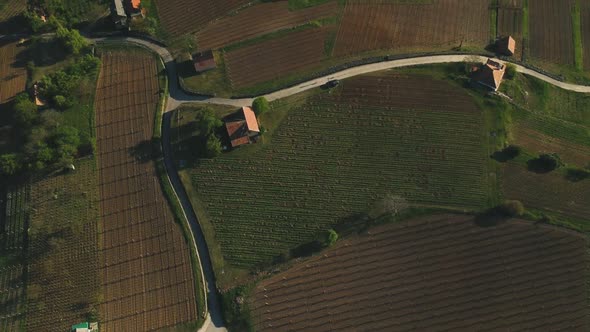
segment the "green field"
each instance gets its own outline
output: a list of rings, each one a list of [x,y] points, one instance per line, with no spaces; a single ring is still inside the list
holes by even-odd
[[[386,75],[355,78],[345,82],[340,91],[314,92],[308,99],[298,96],[275,103],[272,111],[262,116],[260,120],[262,126],[269,129],[263,136],[263,142],[225,153],[213,160],[197,160],[188,171],[192,184],[193,202],[201,214],[202,223],[211,223],[224,258],[229,265],[247,269],[273,261],[277,256],[313,239],[320,232],[346,221],[355,221],[385,199],[390,199],[413,206],[430,207],[446,207],[461,210],[476,210],[487,206],[490,198],[488,194],[487,161],[488,151],[483,113],[467,93],[447,83],[419,76],[397,76]],[[385,85],[387,93],[380,91],[370,92],[375,85]],[[368,94],[358,93],[365,87]]]

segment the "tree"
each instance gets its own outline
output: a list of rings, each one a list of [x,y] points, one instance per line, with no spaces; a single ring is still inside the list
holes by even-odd
[[[88,42],[81,36],[78,30],[74,29],[68,29],[60,25],[59,25],[56,32],[56,37],[69,52],[76,55],[80,53],[82,49],[88,46]]]
[[[77,154],[78,147],[80,144],[80,139],[78,131],[76,128],[68,126],[59,126],[53,133],[51,138],[51,142],[55,150],[58,161],[64,163],[68,163],[73,161],[73,157]]]
[[[539,155],[539,157],[529,160],[527,164],[529,170],[538,173],[547,173],[552,171],[563,165],[562,161],[558,155],[553,153],[554,154],[543,154]]]
[[[254,99],[252,106],[253,109],[256,115],[259,116],[263,114],[269,110],[270,106],[268,100],[264,97],[257,97],[259,98]]]
[[[524,206],[520,201],[514,200],[507,200],[497,207],[497,211],[501,214],[505,216],[512,217],[516,217],[521,216],[524,214],[525,208],[524,210]]]
[[[35,33],[39,31],[43,28],[45,24],[39,16],[35,13],[31,11],[26,11],[22,14],[31,30]]]
[[[339,237],[336,231],[332,229],[329,229],[327,233],[327,238],[325,244],[326,247],[329,247],[335,244]]]
[[[20,168],[17,154],[11,153],[9,154],[4,154],[0,156],[0,173],[4,175],[9,175],[7,176],[14,175]]]
[[[206,144],[206,153],[207,157],[212,158],[217,156],[221,153],[222,149],[222,146],[220,141],[218,137],[213,134],[212,134],[208,136]]]
[[[63,110],[64,110],[71,106],[73,104],[67,98],[61,95],[57,95],[53,97],[55,104],[55,105],[58,109]]]
[[[37,107],[35,103],[31,100],[27,94],[20,94],[16,99],[14,107],[14,118],[16,122],[20,125],[25,127],[29,127],[35,122],[38,117]]]

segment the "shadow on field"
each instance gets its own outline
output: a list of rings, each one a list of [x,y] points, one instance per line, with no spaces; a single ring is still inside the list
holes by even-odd
[[[474,220],[474,224],[480,227],[485,228],[495,227],[500,225],[510,220],[512,218],[506,215],[499,207],[494,207],[476,215],[473,220]]]
[[[131,156],[141,163],[145,163],[153,160],[156,155],[154,149],[154,145],[152,140],[144,140],[133,147],[129,148],[129,152]]]

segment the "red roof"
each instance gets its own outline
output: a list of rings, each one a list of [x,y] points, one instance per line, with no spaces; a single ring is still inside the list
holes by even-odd
[[[255,134],[259,133],[259,128],[254,111],[249,107],[243,107],[240,111],[236,113],[236,118],[229,120],[225,123],[226,128],[232,147],[236,147],[241,145],[250,143],[250,138],[251,134]]]
[[[132,6],[135,9],[140,9],[141,0],[131,0]]]
[[[516,41],[510,36],[498,40],[497,44],[499,52],[509,56],[515,54],[516,45]]]
[[[216,65],[213,53],[209,50],[210,51],[199,52],[193,55],[193,59],[195,70],[199,73],[208,70],[216,68]]]
[[[482,68],[476,71],[473,78],[478,82],[495,90],[496,91],[499,87],[502,81],[505,71],[505,65],[489,58]]]
[[[251,107],[242,107],[242,111],[247,125],[248,130],[258,132],[260,131],[259,128],[255,113],[254,112]]]

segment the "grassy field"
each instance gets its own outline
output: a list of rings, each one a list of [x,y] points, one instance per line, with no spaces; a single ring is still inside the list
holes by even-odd
[[[29,243],[28,257],[29,265],[29,275],[27,287],[27,330],[39,330],[49,326],[65,331],[74,323],[98,318],[96,307],[100,297],[98,266],[98,236],[99,204],[98,171],[94,159],[81,159],[76,162],[77,170],[70,173],[48,174],[33,180],[31,188]]]
[[[271,262],[285,252],[311,240],[319,233],[337,224],[356,220],[384,200],[391,199],[404,205],[430,207],[448,207],[460,210],[477,210],[490,205],[489,182],[495,182],[487,176],[488,158],[487,123],[483,111],[465,91],[453,85],[421,76],[383,74],[383,76],[368,76],[351,79],[334,91],[314,91],[274,103],[272,111],[262,116],[259,123],[268,131],[262,136],[262,143],[246,146],[211,160],[188,161],[185,178],[190,177],[193,202],[201,215],[201,222],[212,226],[227,266],[249,269]]]

